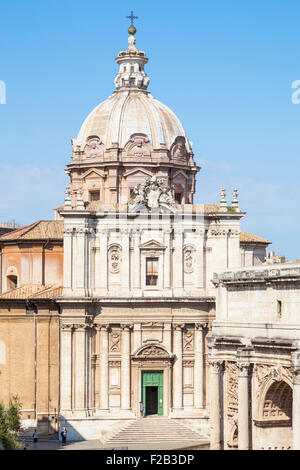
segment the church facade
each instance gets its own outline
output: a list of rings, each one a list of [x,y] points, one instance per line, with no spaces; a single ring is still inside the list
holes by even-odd
[[[169,108],[154,98],[147,89],[149,82],[144,67],[148,60],[145,53],[136,49],[134,33],[131,29],[128,49],[120,52],[116,60],[119,70],[115,80],[116,90],[111,97],[96,107],[83,123],[77,138],[72,141],[72,160],[66,170],[70,178],[63,207],[56,208],[56,221],[39,222],[1,237],[0,352],[0,372],[8,387],[0,389],[0,400],[11,394],[19,394],[23,405],[24,422],[30,425],[43,424],[45,432],[57,430],[58,425],[68,427],[70,439],[104,439],[109,432],[140,416],[139,402],[143,402],[145,414],[163,416],[181,421],[205,436],[215,435],[212,426],[214,403],[209,361],[212,327],[216,314],[216,286],[212,279],[215,272],[263,264],[269,240],[243,232],[240,227],[240,222],[245,213],[240,210],[237,190],[233,191],[231,204],[227,202],[224,187],[219,204],[194,204],[195,178],[200,169],[195,162],[191,144],[178,118]],[[30,376],[20,368],[17,382],[12,379],[15,373],[14,367],[23,349],[30,351],[27,359]],[[18,347],[12,339],[18,322],[27,333],[29,340],[21,339]]]

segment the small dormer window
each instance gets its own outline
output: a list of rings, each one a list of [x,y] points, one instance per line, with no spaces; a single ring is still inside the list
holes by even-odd
[[[134,66],[131,66],[131,73],[134,73]]]

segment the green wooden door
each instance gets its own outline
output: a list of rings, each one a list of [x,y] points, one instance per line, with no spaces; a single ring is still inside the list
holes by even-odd
[[[163,416],[163,371],[142,371],[142,400],[144,407],[144,415],[148,414],[147,413],[146,404],[146,399],[147,387],[157,387],[157,391],[158,395],[157,400],[157,409],[158,415]]]

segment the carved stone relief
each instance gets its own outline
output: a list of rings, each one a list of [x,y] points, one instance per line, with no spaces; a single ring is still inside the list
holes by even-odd
[[[193,351],[194,349],[194,334],[192,330],[188,330],[183,333],[183,347],[184,351]]]
[[[171,157],[172,159],[177,160],[185,161],[187,157],[186,144],[185,146],[186,141],[185,137],[181,136],[177,136],[175,140],[171,147],[170,151]]]
[[[119,332],[112,331],[109,337],[110,347],[110,352],[120,352],[120,346],[121,336]]]
[[[92,136],[88,137],[87,142],[84,148],[84,150],[85,154],[88,159],[102,159],[104,156],[104,146],[99,137],[97,136]]]
[[[139,133],[132,135],[128,143],[125,147],[124,152],[124,157],[130,157],[135,160],[139,160],[150,159],[152,147],[148,138],[145,134]]]
[[[109,249],[109,269],[111,273],[117,273],[120,271],[122,259],[121,252],[121,247],[118,245],[112,245]]]
[[[253,369],[253,373],[256,380],[256,397],[259,401],[262,392],[263,386],[268,380],[272,379],[277,382],[281,382],[283,380],[287,379],[291,381],[292,379],[292,374],[289,368],[280,366],[276,367],[277,366],[271,366],[263,364],[256,364]]]
[[[227,419],[231,420],[236,418],[238,410],[238,369],[235,363],[231,362],[226,362],[226,376],[227,390],[226,394],[227,398]]]
[[[183,251],[184,263],[184,272],[186,273],[190,273],[194,272],[195,267],[196,255],[196,251],[194,247],[190,245],[186,245],[188,246],[185,246]]]
[[[175,203],[172,196],[170,188],[164,187],[164,180],[155,176],[151,177],[152,178],[147,178],[143,184],[139,184],[134,188],[133,195],[129,202],[129,206],[131,210],[132,210],[140,205],[144,205],[149,209],[156,209],[162,204],[164,204],[171,207],[175,207]]]
[[[140,355],[142,357],[169,357],[167,352],[161,348],[154,346],[150,346],[144,349],[143,349]]]

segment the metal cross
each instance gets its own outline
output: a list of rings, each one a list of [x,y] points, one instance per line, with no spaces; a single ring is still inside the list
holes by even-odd
[[[131,20],[131,25],[133,25],[133,23],[134,19],[138,19],[138,17],[136,16],[134,16],[133,11],[131,11],[131,15],[129,16],[127,16],[125,17]]]

